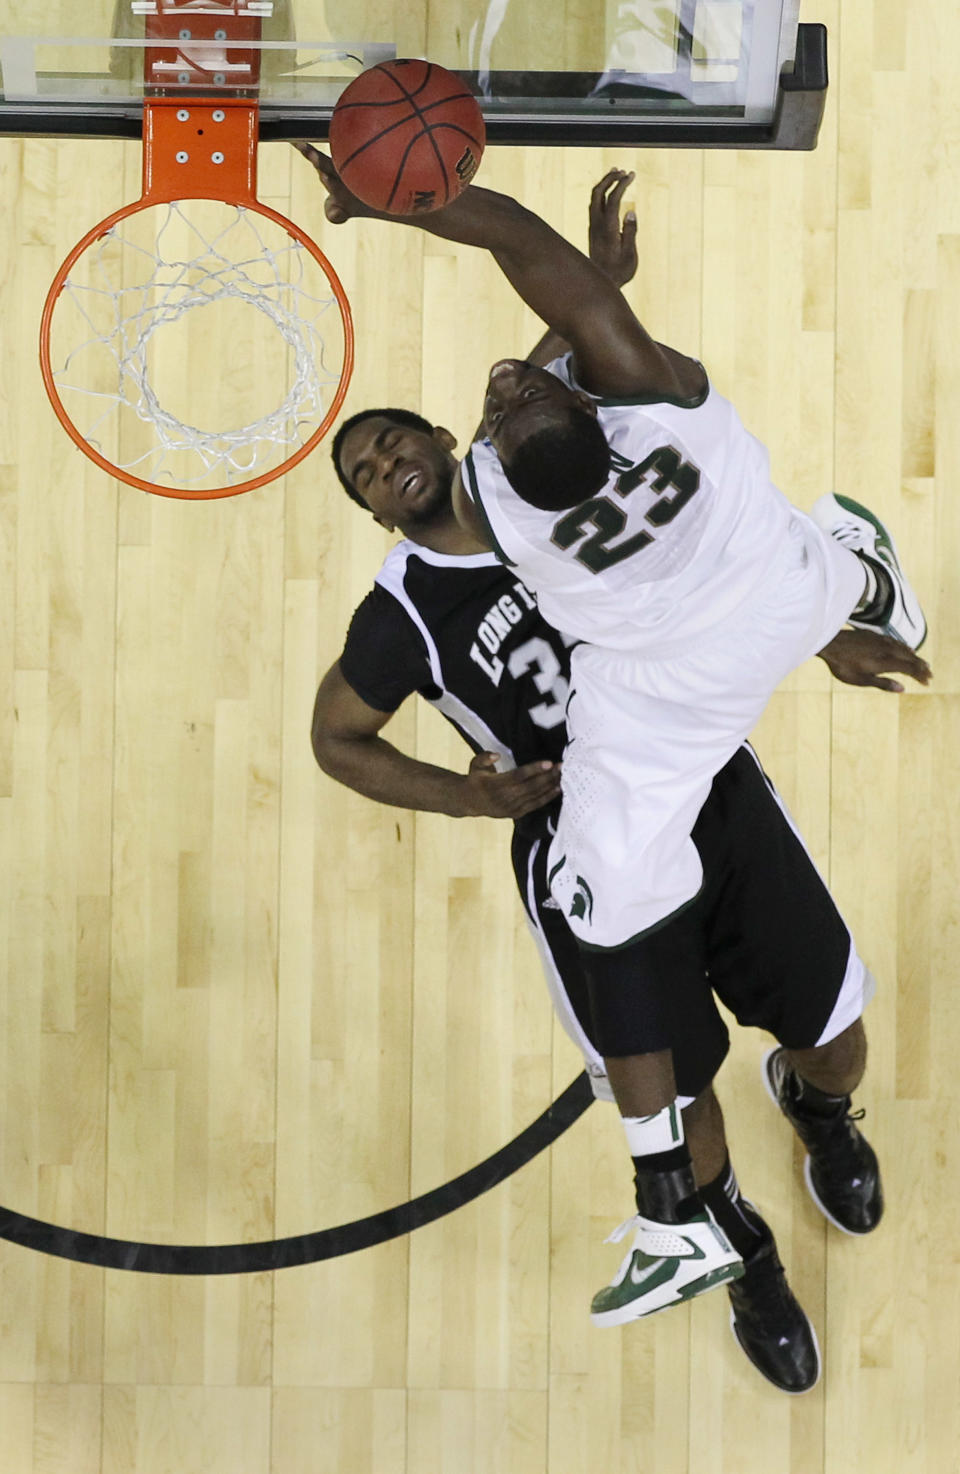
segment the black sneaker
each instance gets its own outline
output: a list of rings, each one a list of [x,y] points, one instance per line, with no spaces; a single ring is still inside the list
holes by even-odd
[[[821,1369],[819,1345],[813,1326],[790,1289],[774,1241],[772,1236],[746,1261],[743,1276],[727,1287],[731,1305],[731,1329],[744,1353],[761,1374],[780,1390],[795,1395],[808,1391],[818,1382]]]
[[[864,1117],[864,1110],[851,1113],[849,1097],[845,1097],[832,1116],[801,1112],[797,1099],[798,1079],[782,1047],[768,1051],[763,1060],[763,1078],[771,1097],[791,1123],[809,1152],[804,1164],[804,1175],[809,1193],[821,1213],[842,1232],[862,1236],[876,1228],[882,1216],[884,1204],[879,1165],[875,1153],[855,1124]]]

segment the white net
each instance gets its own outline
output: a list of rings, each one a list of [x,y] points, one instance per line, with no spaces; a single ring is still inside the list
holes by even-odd
[[[51,325],[51,365],[60,400],[85,442],[118,467],[159,486],[208,492],[272,472],[312,436],[328,411],[342,376],[346,339],[339,305],[320,262],[279,224],[251,209],[209,201],[188,200],[148,208],[123,219],[78,257],[58,299]]]

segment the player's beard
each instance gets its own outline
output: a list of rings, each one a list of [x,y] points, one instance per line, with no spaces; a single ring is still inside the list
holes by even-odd
[[[411,526],[419,530],[446,519],[452,515],[452,487],[454,468],[445,466],[433,466],[434,484],[426,495],[421,495],[410,508],[404,519]]]

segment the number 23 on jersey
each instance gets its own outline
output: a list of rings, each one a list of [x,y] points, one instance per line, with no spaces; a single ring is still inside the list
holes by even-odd
[[[615,500],[605,495],[591,498],[575,507],[556,523],[550,540],[565,552],[580,544],[573,553],[574,558],[592,572],[599,573],[640,551],[654,540],[654,533],[645,528],[619,543],[612,543],[627,525],[627,514]],[[699,489],[700,471],[692,462],[683,461],[678,451],[671,446],[663,446],[654,450],[639,464],[623,472],[616,483],[615,494],[622,499],[642,485],[650,487],[660,498],[645,512],[645,519],[654,529],[667,525]],[[673,496],[663,494],[673,490]]]

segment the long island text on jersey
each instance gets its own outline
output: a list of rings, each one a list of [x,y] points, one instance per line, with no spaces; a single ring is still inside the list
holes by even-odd
[[[418,691],[455,726],[475,752],[488,750],[501,753],[503,769],[538,760],[560,761],[566,740],[565,711],[569,690],[569,639],[544,622],[532,592],[491,553],[454,557],[403,540],[389,552],[370,592],[353,617],[339,665],[346,681],[369,706],[381,711],[395,711],[410,694]]]

